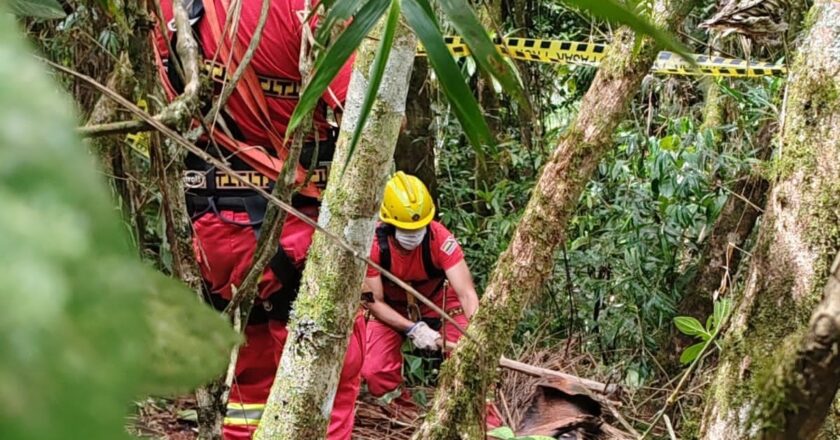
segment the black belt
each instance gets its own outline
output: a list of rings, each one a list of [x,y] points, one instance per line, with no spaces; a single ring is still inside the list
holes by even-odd
[[[278,321],[287,322],[289,318],[289,314],[292,305],[297,295],[297,285],[293,291],[284,289],[269,296],[268,299],[262,300],[257,298],[251,310],[247,325],[264,324],[270,321]],[[219,311],[224,311],[230,302],[217,294],[210,294],[209,289],[205,289],[205,299],[215,309]]]

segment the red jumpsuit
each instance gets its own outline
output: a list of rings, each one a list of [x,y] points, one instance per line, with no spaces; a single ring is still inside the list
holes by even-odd
[[[224,430],[225,438],[230,440],[249,439],[255,430],[275,376],[287,335],[285,321],[269,320],[265,323],[246,325],[246,342],[240,349],[234,384],[231,390]],[[252,227],[244,224],[249,221],[248,214],[244,212],[221,211],[219,215],[207,213],[195,220],[195,250],[203,275],[211,291],[229,300],[231,293],[231,284],[239,285],[247,273],[256,244],[256,237]],[[361,314],[356,320],[347,351],[334,404],[327,438],[331,440],[349,439],[353,426],[355,401],[359,390],[361,368],[365,350],[365,323]],[[314,229],[293,216],[287,216],[280,241],[282,247],[293,263],[302,269]],[[282,287],[274,273],[268,268],[259,285],[260,298],[265,298]],[[314,218],[317,214],[315,207],[304,210]],[[262,307],[258,302],[254,307]]]
[[[469,323],[454,290],[444,283],[446,271],[464,260],[463,251],[451,232],[439,222],[433,220],[428,226],[426,237],[421,245],[409,252],[398,245],[392,234],[387,236],[391,264],[383,265],[379,230],[372,246],[370,258],[376,263],[384,266],[400,279],[407,282],[445,311],[464,329]],[[401,348],[405,335],[372,317],[367,324],[367,354],[362,370],[362,375],[371,394],[376,397],[398,394],[403,380],[402,373],[403,359]],[[408,317],[409,302],[405,291],[382,277],[385,302],[404,316]],[[457,343],[462,335],[449,321],[442,321],[440,332],[447,342]],[[491,427],[499,427],[501,422],[493,405],[487,405],[487,424]],[[440,318],[440,315],[418,301],[420,315],[424,318]],[[368,267],[367,277],[382,276],[378,270]],[[407,394],[403,392],[400,400],[404,402]],[[429,269],[424,261],[428,261],[434,267]]]
[[[218,200],[254,196],[246,190],[218,189],[187,193],[188,205],[194,205],[192,196],[205,200],[217,197],[215,209],[198,209],[193,215],[195,252],[212,302],[231,299],[231,285],[240,285],[248,270],[256,244],[255,228],[243,202],[242,209],[226,208]],[[255,430],[274,379],[287,335],[285,320],[269,317],[260,309],[251,314],[263,316],[259,319],[252,319],[245,328],[246,341],[240,349],[224,427],[224,435],[227,440],[249,439]],[[300,81],[298,62],[302,25],[297,13],[303,8],[304,0],[275,0],[270,3],[269,14],[260,45],[250,64],[262,85]],[[349,440],[353,426],[355,402],[359,388],[361,366],[364,356],[364,319],[358,317],[351,335],[328,430],[329,440]],[[256,117],[237,87],[228,102],[225,115],[228,125],[245,149],[272,152],[265,127]],[[224,29],[227,9],[232,0],[197,0],[189,10],[205,59],[222,63],[227,60],[217,55],[217,45],[209,21],[214,15],[219,28]],[[302,270],[311,241],[314,229],[289,214],[279,243],[296,271]],[[321,141],[327,140],[328,125],[326,121],[327,105],[337,110],[346,95],[351,67],[349,62],[340,72],[314,113],[314,126]],[[297,102],[297,97],[265,91],[264,95],[271,126],[282,136]],[[243,50],[248,46],[259,17],[261,0],[243,0],[241,17],[233,44]],[[173,39],[171,32],[165,37],[158,34],[155,43],[161,67],[161,75],[171,98],[178,88],[163,66],[170,59],[166,39]],[[283,286],[273,270],[267,269],[259,285],[259,297],[264,299],[281,295]],[[246,154],[236,154],[241,160],[231,160],[238,170],[247,170],[257,166]],[[168,24],[172,18],[172,0],[161,0],[163,21]],[[318,205],[311,200],[298,208],[314,219],[318,216]],[[254,309],[263,307],[258,301]]]
[[[372,395],[379,397],[397,390],[402,383],[402,372],[403,358],[400,348],[405,336],[384,323],[372,318],[367,325],[367,356],[363,367],[362,374]],[[443,286],[443,278],[430,278],[424,265],[423,250],[425,243],[410,251],[406,251],[399,246],[393,236],[388,236],[391,261],[389,270],[399,278],[411,284],[420,292],[448,312],[455,312],[453,318],[464,328],[468,323],[463,311],[459,312],[461,305],[454,291],[447,286]],[[428,225],[428,249],[433,265],[441,271],[446,271],[464,259],[463,252],[453,235],[439,222],[434,221]],[[384,294],[386,303],[404,316],[408,317],[406,292],[383,277]],[[457,342],[462,334],[450,323],[444,322],[440,331],[449,342]],[[371,259],[381,265],[381,256],[379,240],[375,240],[371,250]],[[419,302],[420,316],[427,318],[439,318],[438,314]],[[367,272],[367,277],[380,277],[380,271],[370,267]]]

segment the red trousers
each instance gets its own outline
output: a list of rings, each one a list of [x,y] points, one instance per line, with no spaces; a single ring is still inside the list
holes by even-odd
[[[286,322],[269,320],[265,323],[247,325],[245,331],[246,341],[240,348],[224,426],[225,440],[249,440],[256,429],[272,385],[287,337]],[[231,294],[231,285],[239,285],[247,274],[256,245],[256,236],[252,227],[247,225],[248,218],[246,213],[223,211],[219,215],[208,213],[193,221],[195,251],[204,278],[213,293],[229,299]],[[365,353],[365,321],[360,314],[355,322],[341,374],[328,429],[328,440],[349,440],[353,429],[355,401],[359,391],[361,368]],[[313,229],[295,217],[288,216],[280,239],[281,245],[293,262],[302,268],[311,240]],[[270,269],[266,271],[259,285],[259,296],[265,298],[283,287]],[[314,218],[318,212],[310,211]]]
[[[402,373],[403,359],[401,348],[405,336],[386,324],[377,320],[371,319],[367,324],[367,337],[366,348],[367,354],[362,370],[362,375],[367,385],[369,392],[375,397],[381,397],[396,390],[402,385],[403,379]],[[463,335],[452,324],[444,319],[440,332],[447,342],[457,343]],[[493,404],[487,404],[486,418],[487,426],[493,428],[501,426],[501,420]],[[446,298],[446,304],[436,304],[447,311],[462,307],[454,292],[450,289],[442,296]],[[452,317],[463,329],[467,327],[468,321],[464,313],[460,313]],[[422,317],[429,317],[438,318],[437,314],[423,305],[419,305]],[[400,400],[394,401],[398,403],[407,399],[407,394],[403,393]]]
[[[405,337],[402,333],[398,332],[386,324],[376,320],[370,320],[367,324],[367,339],[366,348],[367,354],[362,370],[362,376],[366,382],[368,389],[373,396],[380,397],[396,390],[400,387],[403,381],[402,371],[403,363],[403,357],[401,347]],[[441,331],[448,342],[456,343],[461,337],[460,333],[450,322],[445,322]],[[462,314],[453,317],[462,327],[467,328],[467,318]]]

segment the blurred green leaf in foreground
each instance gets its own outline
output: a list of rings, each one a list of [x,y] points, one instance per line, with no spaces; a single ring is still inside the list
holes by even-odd
[[[1,439],[114,439],[128,437],[123,428],[130,401],[141,394],[183,392],[223,372],[235,336],[221,317],[198,301],[194,293],[142,264],[128,243],[127,236],[89,154],[74,133],[75,122],[70,104],[27,50],[13,17],[0,9],[0,282],[4,306],[0,309],[0,425]]]

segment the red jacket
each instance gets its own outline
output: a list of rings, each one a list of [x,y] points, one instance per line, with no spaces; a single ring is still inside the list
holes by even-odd
[[[302,28],[298,14],[304,4],[304,0],[272,0],[267,21],[259,45],[250,65],[256,75],[261,77],[300,82],[299,55]],[[238,140],[244,142],[249,149],[258,146],[270,149],[271,143],[267,131],[249,108],[239,88],[229,98],[226,108],[240,134]],[[344,101],[349,83],[353,59],[352,56],[336,77],[313,114],[313,121],[320,140],[326,139],[328,128],[326,121],[327,105],[337,110]],[[285,136],[290,117],[297,103],[297,98],[271,96],[271,94],[264,94],[271,125],[280,137]],[[242,0],[241,16],[235,41],[231,42],[243,53],[249,44],[259,17],[262,0]],[[206,58],[223,64],[227,60],[216,54],[218,43],[214,39],[207,11],[195,25],[202,50]],[[280,162],[275,163],[254,151],[241,157],[253,167],[272,178],[279,172]],[[227,6],[231,0],[212,0],[219,28],[224,30]],[[159,62],[163,68],[169,57],[167,41],[156,32],[155,45],[160,58]],[[172,0],[160,0],[165,24],[170,23],[173,17]],[[161,68],[161,76],[168,85],[166,72]],[[211,5],[210,0],[204,0],[205,7]],[[172,41],[172,31],[165,37]],[[170,97],[174,96],[173,90],[169,87]],[[234,72],[227,72],[229,77]]]

